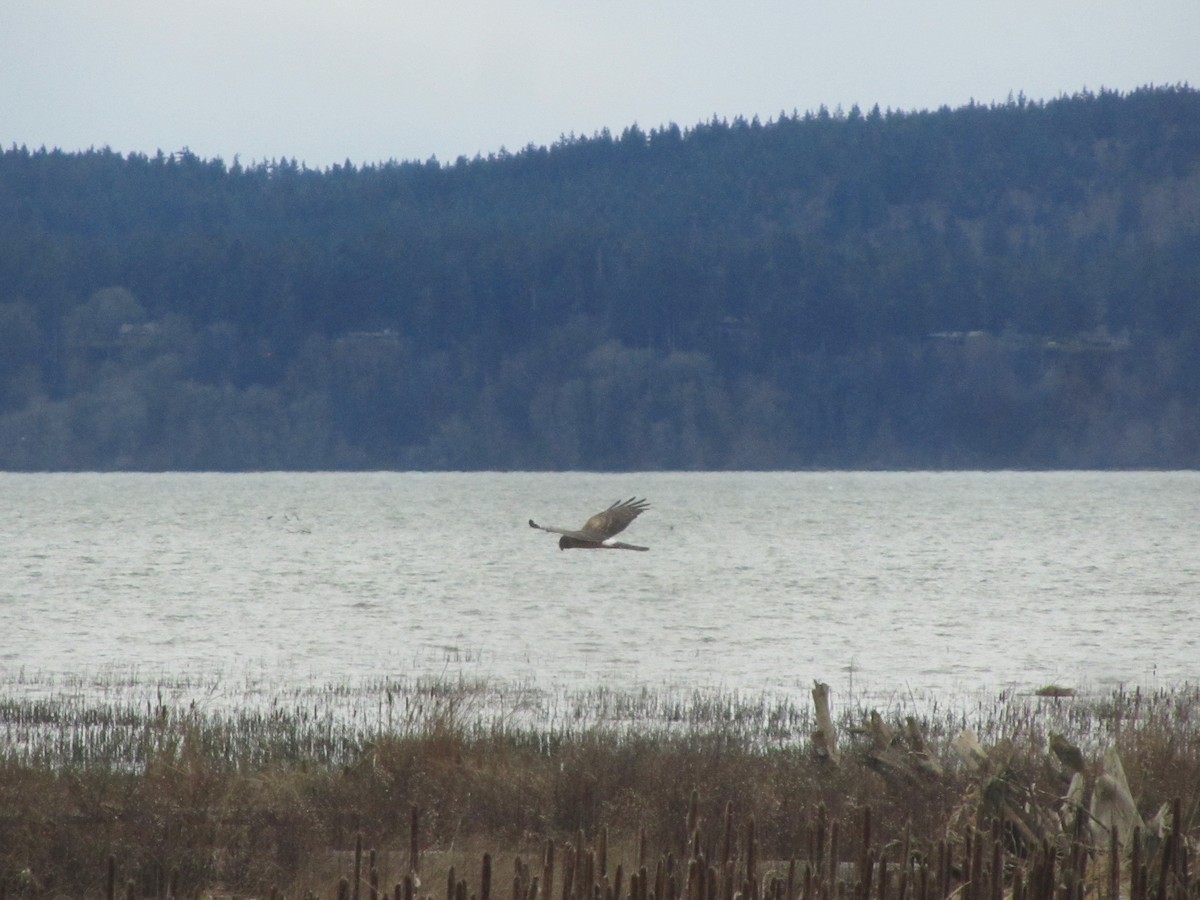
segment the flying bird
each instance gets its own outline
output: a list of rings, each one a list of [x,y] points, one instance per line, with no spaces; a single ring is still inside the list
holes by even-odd
[[[580,529],[574,530],[539,525],[530,519],[528,523],[531,528],[561,535],[558,544],[560,550],[577,548],[586,549],[613,549],[645,551],[650,548],[610,540],[622,531],[650,505],[645,499],[630,498],[624,501],[618,501],[603,511],[592,516]]]

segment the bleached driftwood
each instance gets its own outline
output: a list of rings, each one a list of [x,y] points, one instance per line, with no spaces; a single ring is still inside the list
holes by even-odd
[[[1108,847],[1114,828],[1121,847],[1126,846],[1136,828],[1144,826],[1131,793],[1119,755],[1114,748],[1105,751],[1102,769],[1093,779],[1094,768],[1087,766],[1080,749],[1060,734],[1052,733],[1049,742],[1049,750],[1072,776],[1060,812],[1060,818],[1065,830],[1073,830],[1081,814],[1086,821],[1094,844],[1099,847]]]
[[[963,730],[951,742],[952,748],[972,772],[983,772],[988,768],[989,762],[988,755],[973,732],[969,730]]]
[[[1109,748],[1104,755],[1103,773],[1097,778],[1093,790],[1090,810],[1092,837],[1101,847],[1106,843],[1113,828],[1117,829],[1118,840],[1122,846],[1126,845],[1135,828],[1145,826],[1138,812],[1127,781],[1120,758],[1115,749]]]
[[[868,763],[887,775],[917,781],[923,776],[938,776],[942,774],[942,768],[930,751],[915,719],[911,716],[907,718],[905,730],[898,733],[885,723],[877,711],[872,710],[866,730],[870,743],[865,752]]]
[[[811,737],[814,751],[819,758],[826,759],[837,765],[840,760],[840,752],[837,746],[837,738],[835,726],[829,708],[829,685],[816,680],[812,691],[817,727]]]
[[[978,779],[979,798],[988,814],[1007,824],[1027,846],[1035,846],[1062,833],[1060,824],[1052,814],[1040,807],[1031,786],[1020,784],[1008,770],[1013,749],[1002,741],[989,754],[970,730],[963,730],[950,744],[967,767]]]
[[[939,776],[943,775],[943,767],[927,744],[915,718],[909,715],[906,719],[905,738],[916,766],[928,775]]]
[[[882,719],[876,710],[871,710],[866,732],[871,741],[865,752],[867,762],[886,775],[912,778],[914,774],[904,757],[903,751],[895,746],[896,740],[895,733]]]

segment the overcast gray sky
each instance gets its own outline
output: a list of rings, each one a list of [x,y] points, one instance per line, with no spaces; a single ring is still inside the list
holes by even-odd
[[[354,164],[490,153],[636,123],[647,130],[672,122],[686,128],[714,116],[775,118],[780,112],[853,105],[909,110],[1004,100],[1010,92],[1041,100],[1078,91],[1185,82],[1200,88],[1200,0],[595,0],[429,0],[0,0],[0,143],[75,150],[107,146],[123,153],[190,150],[202,156],[246,163],[288,157],[321,169],[349,158]]]

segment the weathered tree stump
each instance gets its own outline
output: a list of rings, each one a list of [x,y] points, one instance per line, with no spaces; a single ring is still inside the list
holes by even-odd
[[[815,708],[815,714],[818,727],[811,736],[813,750],[818,757],[829,761],[836,765],[840,762],[840,752],[837,746],[836,731],[829,707],[829,685],[816,680],[812,692]]]

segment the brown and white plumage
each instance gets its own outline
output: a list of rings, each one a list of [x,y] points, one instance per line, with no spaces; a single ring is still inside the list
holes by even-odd
[[[618,501],[603,511],[594,515],[579,529],[566,529],[539,525],[530,518],[528,525],[533,528],[560,535],[559,549],[616,549],[646,551],[647,547],[612,541],[611,538],[622,531],[650,505],[643,499],[631,498],[624,501]]]

